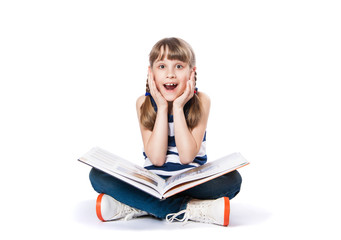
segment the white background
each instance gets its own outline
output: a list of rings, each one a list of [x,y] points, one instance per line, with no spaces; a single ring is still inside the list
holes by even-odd
[[[127,236],[158,238],[176,238],[184,236],[205,239],[213,236],[237,239],[252,237],[267,239],[286,239],[290,237],[323,237],[327,239],[340,239],[340,172],[341,118],[340,114],[341,46],[341,9],[339,1],[199,1],[172,0],[168,1],[0,1],[0,120],[1,194],[0,207],[2,235],[9,239],[21,237],[46,237],[53,240],[62,237],[88,238]],[[78,162],[77,158],[94,146],[99,146],[138,164],[143,164],[142,145],[135,109],[136,98],[144,93],[149,51],[158,39],[172,36],[181,37],[191,44],[197,55],[198,88],[211,96],[212,106],[207,133],[209,159],[212,160],[235,151],[241,152],[252,164],[240,170],[243,177],[242,191],[231,203],[231,225],[227,228],[198,223],[170,224],[149,218],[123,222],[101,223],[96,219],[94,205],[97,195],[92,189],[88,180],[89,167]]]

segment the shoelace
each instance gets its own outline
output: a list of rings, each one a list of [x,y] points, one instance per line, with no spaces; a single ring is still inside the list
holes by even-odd
[[[135,215],[139,215],[140,214],[139,210],[132,208],[131,208],[126,212],[130,211],[131,212],[127,214],[124,219],[126,221],[131,220]]]
[[[130,220],[136,216],[140,216],[144,214],[144,212],[142,211],[129,206],[123,204],[121,205],[122,209],[120,214],[124,216],[125,214],[124,220],[126,221]],[[145,214],[147,214],[146,212]]]
[[[204,205],[198,205],[193,208],[187,209],[180,211],[177,213],[171,213],[166,216],[166,221],[171,223],[172,222],[175,220],[177,221],[184,222],[185,225],[188,221],[188,220],[192,220],[205,223],[214,223],[215,221],[214,219],[208,216],[207,211],[208,208],[203,206]],[[182,215],[183,213],[183,217],[182,218],[178,218],[178,216]]]
[[[189,219],[189,211],[187,210],[183,210],[176,213],[171,213],[167,215],[166,216],[166,221],[170,223],[174,221],[175,220],[180,222],[184,222],[185,225]],[[178,216],[182,215],[183,214],[184,214],[182,218],[178,218]]]

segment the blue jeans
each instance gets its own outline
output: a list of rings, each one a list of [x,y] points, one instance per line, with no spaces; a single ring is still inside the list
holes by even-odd
[[[239,192],[241,185],[242,179],[238,171],[234,171],[182,192],[165,199],[161,200],[148,194],[143,191],[112,176],[94,168],[90,172],[90,180],[94,190],[100,193],[104,193],[111,196],[120,202],[132,207],[145,211],[158,218],[164,219],[168,213],[176,213],[182,210],[186,209],[187,204],[192,198],[199,199],[216,199],[222,197],[227,197],[232,200]]]

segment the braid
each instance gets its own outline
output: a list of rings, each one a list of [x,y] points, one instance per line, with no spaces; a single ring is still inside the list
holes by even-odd
[[[146,92],[149,93],[150,93],[150,90],[148,82],[148,78],[147,77],[146,84]]]
[[[148,78],[147,77],[146,86],[146,95],[145,99],[140,108],[141,112],[140,119],[140,121],[144,127],[145,127],[151,131],[153,130],[154,125],[156,118],[156,113],[154,108],[152,104],[152,99],[150,94],[150,90],[148,82]],[[148,96],[147,94],[148,92]]]
[[[197,72],[195,70],[195,78],[194,76],[195,80],[195,86],[196,88],[197,76]]]

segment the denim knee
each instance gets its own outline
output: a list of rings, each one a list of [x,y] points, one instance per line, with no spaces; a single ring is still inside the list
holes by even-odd
[[[89,178],[91,183],[96,182],[97,176],[99,175],[99,171],[94,168],[92,168],[89,174]]]
[[[235,171],[228,173],[230,174],[231,182],[233,182],[235,186],[241,186],[242,180],[242,178],[240,174],[236,169]]]
[[[94,168],[92,168],[89,174],[89,178],[92,186],[95,191],[99,193],[103,193],[103,188],[100,186],[104,185],[100,182],[103,182],[103,178],[105,173],[101,171]]]
[[[230,196],[227,196],[231,199],[235,197],[240,191],[242,182],[242,178],[240,174],[236,169],[235,171],[231,172],[226,175],[229,179],[229,181],[231,185],[231,190],[228,195]]]

